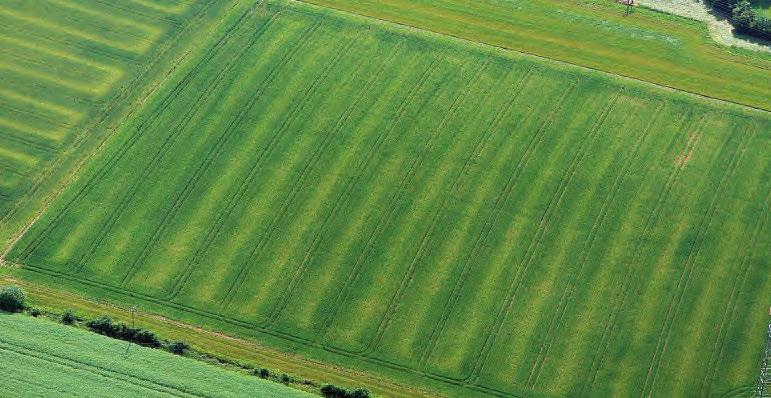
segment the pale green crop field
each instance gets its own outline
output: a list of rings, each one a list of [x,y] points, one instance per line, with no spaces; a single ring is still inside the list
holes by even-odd
[[[0,314],[0,369],[3,373],[3,381],[0,385],[0,394],[7,397],[25,398],[42,397],[188,397],[257,398],[312,397],[312,395],[255,377],[229,371],[162,351],[141,347],[86,331],[23,315]]]
[[[744,394],[754,385],[771,294],[768,231],[770,114],[539,58],[515,54],[293,2],[243,3],[227,9],[212,36],[202,37],[202,51],[189,59],[118,130],[6,257],[23,278],[146,309],[326,361],[368,371],[452,396],[670,396]]]

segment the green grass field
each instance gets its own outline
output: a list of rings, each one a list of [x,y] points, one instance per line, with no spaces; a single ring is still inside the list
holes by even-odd
[[[202,53],[188,61],[125,123],[9,254],[19,276],[155,311],[313,357],[381,374],[454,396],[517,395],[665,396],[742,394],[754,384],[771,288],[768,265],[769,145],[771,118],[768,114],[541,59],[513,54],[295,3],[230,7]]]
[[[144,98],[160,85],[186,54],[179,51],[191,49],[190,38],[205,34],[225,4],[174,1],[130,0],[119,2],[99,0],[7,0],[0,3],[0,240],[4,246],[50,197],[71,179],[71,172],[79,168],[84,156],[92,152],[112,131],[141,106]]]
[[[482,0],[470,1],[448,0],[301,0],[306,2],[330,7],[501,47],[514,49],[713,97],[771,110],[771,81],[768,77],[771,66],[771,58],[766,54],[738,51],[719,46],[710,38],[703,23],[669,15],[638,7],[631,16],[624,16],[624,6],[609,0]]]
[[[86,331],[23,315],[0,314],[0,369],[3,373],[3,381],[0,385],[0,395],[19,398],[79,396],[100,397],[252,397],[257,398],[312,397],[312,395],[254,377],[225,370],[193,360],[176,356],[163,351],[141,347]]]

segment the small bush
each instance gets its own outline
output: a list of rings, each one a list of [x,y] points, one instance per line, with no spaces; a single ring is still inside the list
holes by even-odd
[[[30,311],[30,315],[34,317],[38,317],[42,315],[42,311],[40,309],[36,308],[32,308]]]
[[[128,340],[147,347],[158,348],[162,345],[156,334],[148,330],[142,329],[136,329],[126,328],[127,334],[124,340]]]
[[[0,310],[11,312],[20,312],[26,307],[26,294],[22,288],[15,285],[0,288]]]
[[[293,382],[294,380],[293,378],[285,373],[282,373],[281,377],[280,378],[281,383],[285,384],[289,384]]]
[[[88,321],[86,324],[88,328],[89,328],[95,332],[100,334],[112,337],[116,337],[117,331],[115,326],[110,317],[104,316],[94,320]]]
[[[257,372],[258,376],[264,379],[266,379],[270,377],[271,376],[271,372],[267,369],[266,368],[262,368]]]
[[[350,397],[353,398],[370,398],[371,396],[369,391],[368,390],[359,388],[352,391],[351,390]]]
[[[61,323],[65,324],[66,325],[70,325],[74,324],[77,319],[77,318],[72,310],[67,310],[62,314],[61,319]]]
[[[181,341],[177,341],[170,344],[169,343],[168,350],[171,352],[178,355],[184,355],[190,347],[186,342]]]

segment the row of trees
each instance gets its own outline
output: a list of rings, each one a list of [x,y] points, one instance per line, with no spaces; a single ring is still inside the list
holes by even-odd
[[[759,15],[748,0],[706,0],[711,6],[717,10],[730,15],[732,23],[738,33],[744,34],[755,37],[771,40],[771,20],[763,16]]]

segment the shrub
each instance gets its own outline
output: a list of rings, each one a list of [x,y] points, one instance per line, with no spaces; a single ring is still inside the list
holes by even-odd
[[[262,378],[265,379],[269,378],[271,376],[271,372],[267,369],[265,368],[263,368],[259,370],[257,374]]]
[[[0,310],[11,312],[20,312],[25,308],[26,298],[26,294],[22,288],[15,285],[0,288]]]
[[[348,393],[345,389],[331,384],[327,384],[321,388],[321,392],[324,397],[331,398],[346,398]]]
[[[169,343],[168,350],[171,352],[178,355],[184,355],[190,347],[186,342],[181,341],[177,341],[170,344]]]
[[[106,316],[93,320],[86,322],[87,327],[97,333],[108,336],[112,337],[116,337],[117,333],[116,327],[110,318]]]
[[[41,314],[42,316],[42,311],[40,309],[36,308],[32,308],[30,311],[30,315],[34,317],[39,317]]]
[[[353,398],[370,398],[371,396],[368,390],[359,388],[354,390],[350,393],[350,397]]]
[[[72,310],[67,310],[62,314],[61,319],[61,323],[65,324],[66,325],[72,325],[77,319],[77,318]]]
[[[286,384],[290,384],[292,381],[293,383],[293,378],[285,373],[282,373],[281,377],[280,378],[281,383]]]

